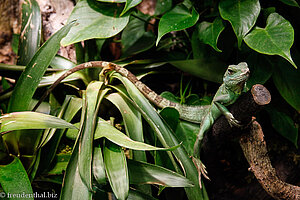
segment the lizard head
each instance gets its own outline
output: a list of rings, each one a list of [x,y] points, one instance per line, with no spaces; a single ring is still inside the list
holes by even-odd
[[[245,83],[249,77],[250,73],[247,63],[243,62],[242,62],[237,65],[229,65],[229,66],[225,73],[223,78],[223,82],[225,85],[225,87],[233,91],[237,91],[239,92],[244,89],[243,88],[245,84]]]

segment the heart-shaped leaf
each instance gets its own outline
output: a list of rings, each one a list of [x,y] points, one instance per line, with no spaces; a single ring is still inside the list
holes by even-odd
[[[261,9],[260,5],[259,0],[222,0],[219,4],[219,11],[221,16],[224,20],[228,20],[231,24],[236,35],[238,40],[238,45],[240,48],[242,40],[254,25],[256,21]]]
[[[213,22],[214,23],[210,23],[205,21],[199,24],[198,28],[199,38],[202,41],[206,44],[207,44],[213,47],[216,51],[221,52],[222,52],[217,46],[217,41],[219,36],[224,29],[225,27],[221,19],[220,18],[216,18]]]
[[[77,20],[78,25],[73,27],[70,31],[68,35],[62,40],[62,45],[66,46],[67,45],[82,41],[82,40],[86,40],[94,38],[108,38],[113,36],[117,34],[124,29],[127,24],[129,20],[129,15],[123,15],[122,17],[118,17],[121,11],[121,7],[117,7],[117,5],[113,4],[106,5],[98,2],[88,1],[79,1],[76,5],[72,12],[70,18],[69,16],[69,21]]]
[[[126,0],[126,3],[124,8],[120,16],[121,16],[126,13],[129,9],[134,7],[141,3],[143,1],[141,0]]]
[[[155,11],[155,15],[160,15],[168,11],[172,8],[172,0],[157,0],[156,3]]]
[[[269,15],[267,20],[267,24],[265,28],[257,27],[246,36],[244,40],[249,47],[256,51],[260,53],[271,55],[277,55],[281,56],[287,60],[296,68],[297,68],[296,64],[293,61],[290,54],[290,49],[294,41],[294,30],[291,24],[285,19],[277,13],[273,13]]]
[[[185,29],[190,27],[196,24],[197,20],[198,22],[199,15],[196,10],[193,7],[191,12],[186,6],[185,6],[181,4],[175,7],[170,11],[163,15],[159,23],[158,32],[158,37],[156,42],[156,46],[157,45],[161,38],[166,34],[172,31],[177,31]]]
[[[155,43],[155,37],[153,33],[149,31],[150,32],[146,32],[145,27],[145,22],[140,19],[147,21],[150,17],[141,13],[138,13],[136,16],[139,18],[132,18],[122,33],[122,39],[121,37],[123,49],[122,50],[122,56],[126,57],[127,56],[139,53],[147,50],[152,47]]]

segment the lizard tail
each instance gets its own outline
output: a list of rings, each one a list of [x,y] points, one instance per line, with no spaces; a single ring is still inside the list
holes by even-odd
[[[170,107],[176,107],[177,103],[172,102],[162,97],[152,90],[147,86],[143,83],[137,79],[137,77],[125,68],[119,66],[114,64],[115,65],[111,65],[111,69],[112,68],[117,72],[121,74],[121,75],[125,77],[132,82],[143,95],[150,101],[157,106],[161,108]]]

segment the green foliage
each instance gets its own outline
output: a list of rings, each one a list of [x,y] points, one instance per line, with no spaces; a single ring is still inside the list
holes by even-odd
[[[121,10],[119,6],[113,5],[111,6],[106,4],[102,4],[91,0],[87,1],[79,1],[76,5],[71,14],[69,18],[69,22],[76,20],[77,25],[72,28],[69,33],[62,41],[62,45],[66,46],[67,45],[86,40],[94,38],[108,38],[113,36],[117,34],[124,29],[127,24],[129,20],[129,15],[124,15],[119,17]]]
[[[30,0],[32,1],[27,0],[22,5],[22,23],[20,39],[19,43],[18,52],[19,58],[17,64],[20,65],[27,65],[38,49],[40,45],[41,33],[41,27],[42,25],[41,20],[41,15],[39,5],[35,0]]]
[[[195,105],[209,104],[214,93],[219,84],[228,65],[246,61],[250,68],[251,76],[246,85],[249,90],[253,84],[266,84],[272,95],[271,105],[266,109],[270,119],[261,119],[264,125],[285,137],[297,147],[298,140],[300,84],[299,61],[299,43],[293,39],[299,37],[299,29],[296,25],[299,18],[299,4],[294,0],[267,1],[251,0],[232,0],[208,1],[186,0],[182,1],[168,0],[157,0],[151,15],[137,10],[142,0],[82,0],[77,2],[66,25],[39,48],[41,35],[40,12],[34,0],[29,0],[23,6],[22,30],[18,43],[14,41],[14,50],[19,43],[18,65],[0,64],[0,76],[18,80],[14,89],[8,80],[2,79],[1,83],[2,89],[0,99],[2,113],[8,113],[0,116],[1,132],[12,131],[1,138],[0,149],[1,164],[0,171],[1,175],[0,184],[5,192],[25,191],[31,193],[36,180],[49,183],[49,190],[55,188],[51,184],[61,185],[60,199],[108,199],[107,194],[113,192],[116,199],[168,199],[175,190],[156,190],[148,184],[156,184],[166,187],[183,187],[189,200],[208,199],[205,187],[199,188],[197,171],[190,157],[196,136],[199,130],[199,125],[180,120],[177,110],[169,108],[157,112],[133,84],[119,74],[113,73],[99,76],[100,69],[89,69],[74,73],[64,80],[68,86],[60,85],[60,89],[54,90],[49,99],[40,110],[47,114],[29,111],[44,90],[42,87],[49,86],[66,70],[77,66],[71,61],[56,55],[60,45],[75,44],[77,60],[78,64],[93,60],[113,61],[128,68],[140,78],[144,77],[148,84],[161,91],[172,86],[173,92],[164,92],[163,96],[174,101]],[[181,81],[178,77],[178,72],[185,72]],[[155,195],[161,191],[164,195]]]
[[[254,25],[257,19],[261,9],[260,5],[259,0],[221,0],[219,4],[219,9],[221,17],[225,20],[228,20],[231,24],[234,31],[237,37],[238,41],[238,46],[240,47],[243,39],[245,36],[250,30]]]
[[[26,67],[25,71],[21,75],[17,83],[16,88],[13,92],[8,107],[8,112],[19,111],[26,111],[37,87],[51,61],[57,52],[60,46],[60,42],[62,38],[66,36],[70,29],[74,24],[74,22],[72,22],[65,26],[59,31],[46,41],[43,45],[36,53],[30,61]]]
[[[212,46],[216,51],[221,52],[222,52],[219,48],[218,50],[217,44],[218,38],[222,31],[224,30],[225,26],[224,26],[222,21],[220,18],[216,18],[213,22],[214,23],[210,23],[205,21],[200,23],[198,27],[199,29],[199,39],[203,41],[206,44],[208,44]]]
[[[164,14],[160,20],[158,30],[158,34],[156,42],[156,46],[157,45],[161,38],[166,34],[172,31],[176,31],[183,30],[192,26],[196,23],[199,17],[199,15],[195,9],[193,7],[191,11],[189,11],[189,10],[186,6],[182,4],[183,5],[178,5],[168,12]]]
[[[267,22],[267,26],[263,29],[258,27],[246,36],[245,41],[248,46],[253,49],[261,53],[272,55],[279,55],[288,60],[296,69],[297,67],[291,57],[290,53],[290,49],[294,41],[294,32],[293,28],[290,23],[278,14],[277,13],[273,13],[268,16]],[[260,44],[265,43],[265,46]]]
[[[13,161],[10,163],[6,165],[1,165],[0,168],[0,179],[1,185],[3,189],[6,194],[10,193],[12,195],[20,195],[18,196],[13,198],[24,199],[34,199],[33,197],[33,193],[30,182],[25,169],[24,168],[19,158],[15,157],[14,157]],[[29,196],[21,196],[23,192]],[[1,196],[4,197],[6,196]],[[14,197],[9,197],[12,198]]]

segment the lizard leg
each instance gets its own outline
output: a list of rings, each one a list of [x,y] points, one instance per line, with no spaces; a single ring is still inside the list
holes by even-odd
[[[216,106],[225,117],[226,118],[228,122],[231,127],[234,126],[238,127],[242,127],[241,122],[235,119],[233,115],[230,112],[225,106],[218,102],[214,102],[214,103]]]
[[[210,179],[209,178],[207,175],[207,173],[205,165],[201,162],[200,157],[200,153],[202,140],[204,136],[204,134],[208,132],[214,121],[213,117],[212,116],[209,112],[204,118],[201,124],[199,134],[198,132],[197,138],[194,145],[194,154],[192,158],[192,160],[196,167],[198,172],[198,176],[200,188],[201,186],[201,176],[205,177],[206,179]]]

